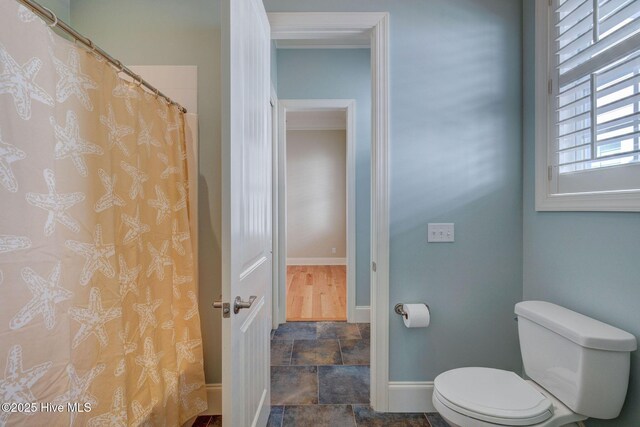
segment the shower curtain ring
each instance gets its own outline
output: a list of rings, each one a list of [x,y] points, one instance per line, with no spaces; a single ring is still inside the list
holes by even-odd
[[[136,75],[134,78],[134,81],[137,87],[140,87],[142,83],[142,77],[140,75]]]
[[[159,96],[159,89],[156,88],[155,91],[155,98],[157,99]]]
[[[80,47],[86,50],[86,47],[85,42],[84,42],[79,39],[74,37],[73,41],[74,45],[78,46],[80,42]],[[90,39],[89,42],[91,42]],[[89,47],[91,47],[90,45]]]
[[[116,60],[115,62],[115,66],[118,68],[118,72],[123,72],[124,67],[120,60]]]
[[[87,38],[89,47],[93,53],[96,53],[96,47],[94,43],[91,39],[88,39]]]
[[[58,24],[58,19],[57,15],[48,8],[43,6],[41,7],[50,13],[53,18],[53,23],[48,25],[51,28],[56,27]]]

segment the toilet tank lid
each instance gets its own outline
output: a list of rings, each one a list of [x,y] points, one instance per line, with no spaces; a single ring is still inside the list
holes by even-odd
[[[634,351],[637,347],[636,337],[629,333],[607,324],[554,304],[542,301],[525,301],[516,304],[515,309],[516,314],[542,326],[570,340],[583,347],[611,351]]]

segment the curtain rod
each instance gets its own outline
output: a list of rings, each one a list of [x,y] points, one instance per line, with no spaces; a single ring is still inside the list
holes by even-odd
[[[84,45],[94,52],[105,58],[106,60],[117,68],[119,72],[123,72],[132,78],[136,85],[143,85],[157,96],[163,97],[168,103],[176,106],[183,113],[188,112],[185,108],[160,91],[140,76],[122,64],[121,61],[117,60],[93,43],[93,41],[79,33],[70,26],[61,20],[49,9],[32,0],[17,0],[21,3],[28,7],[42,17],[52,23],[50,26],[59,28]]]

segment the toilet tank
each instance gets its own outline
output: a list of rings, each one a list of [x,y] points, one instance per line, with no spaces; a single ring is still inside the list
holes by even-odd
[[[629,382],[630,352],[636,350],[637,344],[634,336],[622,330],[554,304],[541,301],[527,301],[516,304],[515,311],[518,317],[518,329],[525,374],[556,397],[574,412],[591,418],[610,419],[617,417],[623,406]]]

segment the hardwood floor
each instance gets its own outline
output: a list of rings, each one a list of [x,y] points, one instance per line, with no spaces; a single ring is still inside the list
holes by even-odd
[[[287,266],[287,321],[346,321],[346,265],[336,266]]]

